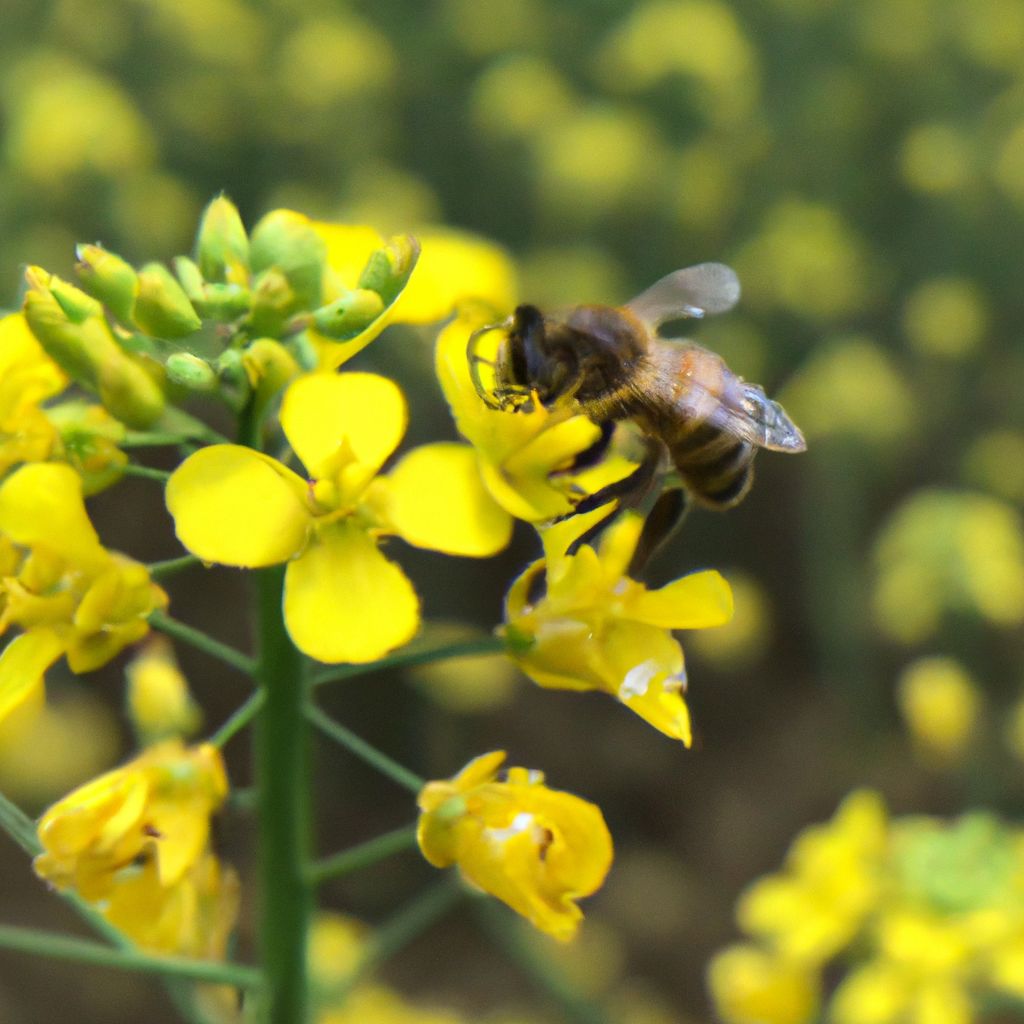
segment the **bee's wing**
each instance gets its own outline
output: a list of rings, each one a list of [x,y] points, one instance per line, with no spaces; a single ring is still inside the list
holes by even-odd
[[[735,272],[729,267],[720,263],[704,263],[679,270],[663,278],[626,304],[627,308],[655,330],[666,321],[683,318],[700,318],[706,315],[724,312],[734,307],[740,296],[740,284]]]
[[[723,426],[733,434],[759,447],[781,452],[797,453],[806,450],[806,442],[799,428],[794,424],[780,404],[768,398],[761,386],[742,382],[741,387],[740,409],[722,402],[719,410],[724,417]]]

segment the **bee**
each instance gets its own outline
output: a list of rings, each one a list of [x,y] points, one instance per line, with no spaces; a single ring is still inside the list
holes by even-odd
[[[721,263],[705,263],[676,271],[660,280],[624,306],[580,305],[562,319],[547,316],[533,305],[520,305],[506,323],[485,328],[470,337],[468,352],[475,389],[490,407],[507,411],[527,407],[535,399],[549,409],[569,403],[603,426],[606,441],[615,423],[629,420],[669,458],[688,492],[698,504],[717,510],[732,508],[748,494],[753,478],[753,462],[758,449],[795,453],[806,449],[803,435],[778,403],[769,399],[761,386],[748,383],[731,371],[720,356],[687,340],[662,338],[658,332],[663,323],[725,312],[736,305],[741,289],[734,271]],[[477,352],[483,335],[499,328],[504,332],[493,362]],[[483,363],[493,367],[493,384],[486,388],[479,372]],[[590,509],[616,495],[607,489],[586,502]]]

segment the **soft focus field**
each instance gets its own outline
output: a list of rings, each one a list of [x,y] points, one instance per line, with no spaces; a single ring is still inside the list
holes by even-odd
[[[1024,815],[1024,522],[1024,306],[1021,283],[1024,194],[1024,4],[1019,0],[656,0],[440,0],[430,3],[305,0],[5,0],[0,27],[0,305],[15,309],[25,263],[70,276],[75,242],[99,240],[134,263],[187,251],[202,207],[223,190],[251,224],[275,206],[397,233],[446,225],[498,241],[517,261],[521,297],[553,309],[584,301],[620,303],[672,269],[711,259],[735,266],[745,288],[738,310],[695,327],[694,336],[781,400],[808,437],[809,453],[793,459],[762,455],[751,497],[726,515],[695,511],[653,569],[657,582],[715,566],[734,584],[737,611],[732,625],[684,637],[696,740],[688,752],[607,699],[541,690],[496,661],[459,662],[335,686],[327,703],[341,720],[429,779],[448,777],[476,753],[503,747],[515,764],[542,767],[551,784],[600,802],[616,840],[616,862],[575,946],[537,948],[625,1024],[712,1020],[704,973],[714,953],[739,937],[733,906],[751,881],[780,867],[791,839],[860,787],[880,790],[892,814],[952,816],[988,808],[1010,823]],[[50,715],[30,741],[0,743],[0,789],[32,813],[127,755],[122,659],[85,682],[53,676]],[[391,962],[382,977],[418,1002],[495,1024],[568,1020],[463,914],[454,916]],[[158,986],[141,977],[0,954],[0,1021],[98,1023],[176,1020]],[[449,560],[392,542],[434,622],[488,632],[500,619],[506,585],[536,553],[535,535],[524,527],[509,551],[491,561]],[[326,743],[318,751],[321,845],[334,850],[409,822],[408,796]],[[456,436],[431,367],[435,329],[393,326],[356,364],[397,378],[411,401],[410,443]],[[91,504],[104,542],[148,561],[179,555],[157,487],[130,479],[131,527],[105,494]],[[433,875],[411,852],[325,889],[328,907],[376,924]],[[242,647],[242,575],[219,567],[176,587],[174,614]],[[77,929],[12,843],[0,839],[0,902],[5,922]],[[247,695],[240,682],[184,648],[179,657],[212,729]],[[237,816],[219,839],[246,879],[253,837]],[[244,739],[226,752],[234,786],[250,778]],[[252,950],[253,906],[243,895],[240,949]]]

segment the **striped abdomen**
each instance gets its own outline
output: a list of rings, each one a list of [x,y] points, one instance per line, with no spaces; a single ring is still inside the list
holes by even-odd
[[[739,503],[750,488],[753,478],[753,461],[757,448],[709,420],[682,423],[671,439],[665,438],[672,459],[687,488],[700,503],[716,509],[727,509]]]

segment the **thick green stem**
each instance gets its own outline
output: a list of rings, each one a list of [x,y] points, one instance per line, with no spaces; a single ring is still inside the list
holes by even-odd
[[[265,697],[255,728],[256,780],[259,795],[260,869],[262,899],[260,936],[261,956],[267,985],[264,1018],[266,1024],[303,1024],[308,1018],[308,988],[306,970],[308,931],[313,908],[312,889],[307,877],[311,843],[309,736],[304,710],[308,685],[306,660],[292,644],[284,626],[282,610],[283,568],[272,568],[257,573],[257,598],[260,644],[257,678]]]

